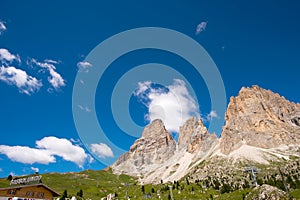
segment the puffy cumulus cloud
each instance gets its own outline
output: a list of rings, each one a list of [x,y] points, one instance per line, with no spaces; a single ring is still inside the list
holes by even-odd
[[[42,86],[42,82],[34,77],[30,76],[24,71],[20,69],[18,69],[12,66],[8,67],[2,66],[0,68],[0,80],[10,85],[12,85],[16,86],[19,90],[19,92],[29,95],[39,90]]]
[[[53,60],[47,59],[43,61],[45,62],[39,62],[35,59],[31,59],[31,63],[36,65],[40,67],[48,70],[50,74],[50,76],[48,78],[49,83],[51,84],[53,88],[57,90],[58,89],[61,87],[65,86],[65,81],[62,77],[57,71],[56,73],[56,68],[55,64],[58,64],[59,62]]]
[[[87,161],[91,162],[92,160],[91,156],[85,153],[85,151],[82,147],[72,144],[69,140],[62,138],[58,138],[52,136],[46,137],[40,140],[36,141],[36,148],[32,148],[25,146],[14,146],[0,145],[0,154],[5,154],[10,160],[26,164],[31,164],[36,163],[43,164],[56,163],[56,156],[60,157],[64,160],[72,162],[76,164],[82,168],[85,162]]]
[[[0,20],[0,36],[7,28],[4,23],[4,22]]]
[[[161,119],[164,123],[166,127],[166,129],[172,132],[178,132],[180,127],[186,120],[192,116],[199,117],[199,107],[194,99],[189,93],[183,80],[175,79],[173,84],[168,86],[164,86],[167,88],[159,87],[154,87],[152,83],[150,82],[139,83],[138,88],[134,94],[148,107],[148,116],[144,116],[150,121],[157,119]]]
[[[98,143],[100,144],[91,144],[91,150],[93,153],[101,158],[111,157],[115,157],[114,156],[112,149],[107,145],[103,143]]]
[[[196,30],[196,35],[200,34],[200,33],[206,29],[207,24],[208,23],[204,21],[202,22],[201,23],[197,25]]]
[[[9,62],[10,63],[14,61],[16,61],[21,62],[20,57],[17,55],[15,55],[11,53],[6,49],[2,48],[0,48],[0,62],[3,63]]]
[[[77,164],[78,166],[82,167],[86,160],[89,156],[85,153],[84,149],[79,146],[73,145],[69,140],[65,139],[57,138],[52,136],[50,137],[46,137],[41,140],[37,141],[36,142],[37,148],[41,149],[42,150],[44,149],[48,151],[50,155],[56,155],[62,157],[64,160],[73,162]]]
[[[80,62],[79,63],[78,61],[77,66],[80,71],[89,72],[89,68],[93,66],[92,64],[86,61],[82,61]]]
[[[31,164],[36,163],[45,164],[54,163],[56,158],[52,155],[46,150],[37,149],[24,146],[12,146],[0,145],[0,152],[1,154],[5,154],[10,160],[26,164]]]

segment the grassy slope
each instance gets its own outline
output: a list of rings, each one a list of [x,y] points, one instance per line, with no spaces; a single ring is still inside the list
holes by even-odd
[[[141,185],[138,185],[136,179],[125,175],[118,176],[106,171],[98,171],[88,170],[78,173],[70,173],[60,174],[56,173],[46,174],[42,174],[42,179],[43,183],[54,189],[56,191],[62,194],[64,190],[67,190],[69,196],[75,196],[80,189],[83,190],[83,197],[86,199],[99,199],[106,196],[107,194],[115,192],[118,194],[119,199],[125,199],[126,193],[126,188],[125,183],[129,183],[128,194],[134,199],[145,199],[141,189]],[[213,199],[242,199],[243,195],[252,190],[250,189],[240,190],[229,193],[222,194],[218,191],[211,189],[206,190],[201,188],[196,184],[191,184],[187,185],[186,181],[181,182],[179,187],[181,190],[179,193],[174,184],[173,193],[174,199],[209,199],[213,196]],[[157,185],[145,185],[145,193],[151,193],[152,199],[157,198],[157,192],[160,191],[161,199],[168,199],[170,191],[169,190],[168,184],[161,184]],[[0,187],[9,187],[9,181],[5,178],[2,179],[0,179]],[[300,190],[291,191],[293,196],[300,199]]]

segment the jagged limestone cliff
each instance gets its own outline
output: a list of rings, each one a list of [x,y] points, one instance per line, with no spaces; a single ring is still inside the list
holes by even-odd
[[[115,174],[116,173],[123,173],[139,177],[141,182],[152,183],[158,183],[162,180],[169,181],[177,180],[183,177],[188,172],[192,165],[204,158],[213,146],[214,143],[217,143],[217,138],[214,134],[210,134],[204,126],[201,120],[197,120],[194,116],[193,118],[188,119],[184,125],[180,127],[178,146],[176,149],[176,142],[166,130],[162,121],[160,120],[155,120],[145,128],[142,134],[142,137],[136,140],[128,152],[123,155],[111,166]]]
[[[263,89],[257,86],[249,88],[242,88],[236,97],[231,97],[225,117],[226,122],[222,130],[221,138],[217,138],[215,134],[209,133],[201,120],[191,117],[180,127],[178,145],[165,128],[162,120],[155,120],[144,129],[142,137],[136,140],[128,152],[123,155],[111,166],[114,173],[123,173],[139,177],[142,183],[158,183],[162,180],[167,181],[171,181],[178,180],[188,174],[192,180],[205,180],[205,177],[211,176],[215,176],[216,180],[223,177],[227,177],[228,172],[235,174],[241,173],[244,164],[249,162],[267,165],[271,161],[289,160],[290,156],[300,158],[300,105],[290,102],[283,97],[269,90]],[[228,184],[235,184],[237,188],[242,186],[245,182],[237,184],[233,178],[231,183],[228,178]],[[239,167],[235,166],[239,163]]]
[[[272,91],[263,89],[257,86],[254,86],[250,88],[243,87],[240,91],[237,97],[231,97],[225,117],[226,123],[223,128],[220,146],[222,153],[227,154],[239,148],[244,144],[255,147],[263,148],[267,149],[277,147],[281,145],[300,144],[300,104],[297,104],[290,102],[278,94],[272,92]]]

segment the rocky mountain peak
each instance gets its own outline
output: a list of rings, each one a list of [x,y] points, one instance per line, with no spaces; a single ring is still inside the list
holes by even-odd
[[[142,135],[143,138],[156,138],[158,136],[166,136],[170,139],[170,135],[166,129],[162,120],[160,119],[155,119],[148,125],[144,128]]]
[[[208,133],[201,119],[199,121],[194,117],[190,117],[180,128],[178,146],[176,149],[176,142],[172,137],[163,124],[162,120],[158,119],[153,121],[143,129],[142,137],[136,140],[128,152],[124,154],[111,166],[115,174],[116,173],[124,173],[135,176],[144,177],[142,181],[149,182],[157,182],[162,179],[175,180],[184,176],[187,172],[191,164],[199,160],[212,146],[212,145],[216,140],[216,136]]]
[[[146,126],[142,134],[142,137],[136,140],[130,148],[129,152],[122,155],[112,166],[113,170],[133,175],[138,174],[144,171],[148,171],[151,166],[163,163],[166,160],[173,156],[176,149],[176,141],[172,137],[165,127],[161,120],[154,120],[150,124]]]
[[[180,149],[186,148],[191,142],[192,138],[192,136],[195,132],[196,129],[199,125],[199,121],[194,117],[192,117],[188,119],[179,129],[178,147]],[[200,122],[203,126],[202,121],[200,121]]]
[[[283,158],[288,159],[290,154],[294,156],[299,154],[300,134],[300,104],[296,104],[287,100],[278,94],[268,90],[263,89],[258,86],[244,87],[243,86],[236,97],[231,97],[225,116],[226,121],[220,139],[217,138],[215,134],[210,134],[204,125],[202,120],[195,117],[189,118],[179,129],[178,148],[176,148],[176,142],[166,129],[162,121],[158,119],[153,121],[145,127],[142,133],[142,137],[136,140],[128,152],[124,154],[111,166],[114,173],[118,174],[123,173],[138,177],[141,183],[158,183],[162,180],[167,181],[171,181],[178,180],[183,177],[188,173],[196,178],[207,177],[206,172],[222,176],[225,169],[237,160],[242,162],[247,161],[257,162],[267,164],[269,160],[274,160]],[[198,168],[203,161],[209,161],[203,168]],[[222,165],[217,164],[222,161]],[[221,166],[226,162],[226,166]],[[212,170],[215,166],[217,170]]]
[[[222,153],[227,154],[245,144],[256,147],[265,148],[271,148],[276,147],[282,144],[286,144],[299,143],[300,139],[299,132],[300,134],[300,105],[288,101],[283,97],[278,94],[271,91],[263,89],[258,86],[253,86],[250,88],[243,87],[240,91],[237,97],[231,97],[225,117],[226,123],[223,129],[221,143],[220,145]]]
[[[195,117],[192,117],[186,121],[180,128],[179,135],[178,146],[179,150],[184,149],[185,149],[190,153],[198,152],[200,150],[204,152],[205,152],[211,147],[212,143],[213,142],[217,139],[215,134],[210,134],[207,129],[204,125],[202,119],[197,120]]]

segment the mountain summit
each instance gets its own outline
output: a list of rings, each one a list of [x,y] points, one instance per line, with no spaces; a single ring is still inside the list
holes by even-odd
[[[225,117],[226,122],[222,132],[220,147],[222,153],[227,154],[239,148],[243,145],[247,145],[267,149],[278,147],[281,145],[300,144],[300,104],[297,104],[290,102],[278,94],[272,92],[272,91],[263,89],[257,86],[254,86],[250,88],[243,87],[240,91],[237,97],[231,97]]]
[[[149,171],[148,166],[157,165],[162,163],[166,160],[173,156],[176,149],[176,142],[165,128],[164,124],[161,120],[157,119],[147,126],[145,128],[142,134],[142,137],[136,140],[130,148],[129,152],[126,153],[119,158],[113,166],[113,169],[119,170],[123,173],[129,173],[132,175],[136,175],[143,171]]]
[[[128,152],[124,154],[111,166],[115,174],[119,174],[123,173],[134,176],[139,177],[141,182],[150,183],[157,183],[162,180],[166,181],[177,180],[181,178],[185,175],[192,164],[200,160],[213,145],[217,140],[216,136],[208,133],[201,120],[197,121],[195,117],[188,119],[184,125],[180,127],[179,138],[178,145],[176,142],[165,128],[164,123],[160,120],[155,120],[145,128],[142,134],[142,137],[136,140]]]
[[[225,123],[220,139],[214,134],[209,133],[202,121],[192,117],[185,122],[179,129],[179,138],[177,144],[165,127],[161,120],[155,120],[144,129],[142,137],[136,140],[128,152],[121,156],[111,167],[114,173],[118,174],[122,173],[138,177],[142,183],[158,183],[162,180],[167,181],[172,181],[180,179],[189,173],[193,172],[202,173],[197,170],[197,166],[204,161],[217,164],[219,160],[225,159],[227,163],[233,163],[239,161],[248,161],[268,164],[270,160],[279,160],[282,158],[288,159],[290,155],[300,157],[300,104],[296,104],[287,100],[283,97],[269,90],[263,89],[257,86],[253,86],[249,88],[242,87],[237,97],[231,97],[225,117]],[[219,164],[209,166],[210,171]]]

